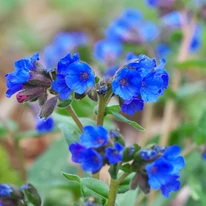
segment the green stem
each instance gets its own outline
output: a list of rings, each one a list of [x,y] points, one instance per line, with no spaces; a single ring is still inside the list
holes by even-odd
[[[21,148],[20,148],[19,144],[19,140],[16,139],[16,138],[12,139],[14,140],[14,145],[16,153],[18,160],[20,174],[24,182],[26,183],[27,177],[26,172],[24,159]]]
[[[117,195],[118,185],[116,180],[112,179],[111,180],[110,184],[109,195],[107,205],[108,206],[115,206],[116,197]]]
[[[129,174],[130,173],[125,173],[117,179],[117,184],[119,185]]]
[[[81,131],[83,130],[83,126],[75,112],[72,107],[72,106],[69,105],[67,108],[67,110],[74,121],[78,127]]]

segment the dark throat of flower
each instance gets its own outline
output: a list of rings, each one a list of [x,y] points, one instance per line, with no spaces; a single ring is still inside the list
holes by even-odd
[[[128,83],[128,79],[124,78],[120,80],[120,85],[122,86],[126,86]]]

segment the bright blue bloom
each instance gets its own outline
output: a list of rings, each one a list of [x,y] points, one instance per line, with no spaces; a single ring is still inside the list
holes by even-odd
[[[80,137],[80,142],[84,147],[89,148],[96,148],[100,147],[104,145],[108,142],[109,136],[108,138],[108,133],[106,129],[104,127],[100,126],[92,127],[94,126],[86,126],[83,128],[83,132],[81,136]]]
[[[167,88],[169,80],[169,77],[167,73],[164,69],[165,64],[166,64],[165,60],[161,60],[161,64],[156,67],[153,72],[148,73],[143,79],[143,81],[141,91],[141,95],[142,99],[146,102],[156,102],[159,96],[163,94],[164,90],[165,89]]]
[[[158,5],[159,0],[146,0],[147,4],[152,7],[157,7]]]
[[[5,197],[11,194],[12,192],[12,190],[10,186],[6,184],[0,184],[0,197]]]
[[[117,58],[122,55],[123,49],[122,44],[119,43],[119,42],[108,40],[101,40],[97,42],[94,47],[94,55],[96,59],[101,61],[105,63],[110,66],[114,64]]]
[[[69,54],[67,55],[58,62],[58,74],[68,75],[66,74],[68,74],[68,70],[67,69],[69,65],[75,62],[80,62],[80,58],[78,53],[73,54],[75,55]]]
[[[105,157],[108,161],[111,164],[115,164],[121,161],[122,161],[124,148],[120,143],[116,142],[114,146],[114,148],[109,148],[111,147],[106,148],[106,152]]]
[[[71,52],[77,47],[84,45],[86,45],[88,41],[88,37],[85,33],[81,32],[60,32],[60,33],[56,35],[52,43],[46,47],[45,48],[43,52],[43,58],[45,63],[47,67],[47,69],[50,69],[51,67],[55,67],[57,63],[62,57]]]
[[[23,59],[16,61],[14,65],[15,67],[15,71],[10,73],[6,74],[6,84],[8,88],[8,89],[5,96],[10,97],[15,93],[19,91],[23,88],[23,83],[27,82],[31,77],[30,72],[32,70],[36,70],[36,68],[34,62],[38,60],[39,60],[39,53],[35,53],[34,55],[29,58],[26,57]]]
[[[92,88],[94,85],[95,81],[95,77],[93,72],[89,65],[83,62],[74,62],[67,67],[68,74],[65,79],[66,81],[67,86],[79,94],[83,94],[86,90],[88,88]]]
[[[89,65],[83,62],[81,62],[78,53],[77,53],[73,55],[69,54],[58,62],[58,71],[57,78],[54,82],[52,86],[55,91],[59,92],[60,98],[63,100],[67,99],[73,89],[77,94],[83,94],[86,90],[88,88],[92,88],[94,85],[95,79],[94,74],[92,70],[89,66]]]
[[[180,150],[179,146],[173,145],[175,146],[169,146],[161,157],[160,157],[152,163],[151,164],[147,164],[146,169],[148,176],[148,182],[151,187],[156,190],[157,189],[161,189],[163,195],[167,198],[169,197],[170,192],[179,190],[180,186],[180,183],[178,179],[180,170],[185,166],[184,159],[182,156],[178,156],[180,152]]]
[[[99,171],[101,168],[103,164],[103,160],[100,154],[96,151],[90,148],[85,150],[80,154],[80,159],[82,167],[83,170],[94,173]]]
[[[131,70],[127,68],[123,68],[117,75],[115,79],[113,80],[112,85],[112,89],[115,94],[119,96],[123,99],[125,100],[129,100],[133,98],[134,97],[139,95],[142,82],[142,78],[141,77],[136,70]]]
[[[167,44],[161,43],[157,45],[155,49],[155,51],[156,55],[160,58],[165,58],[169,56],[171,52],[171,49]]]
[[[200,47],[201,47],[202,43],[202,32],[203,34],[202,30],[202,26],[201,25],[197,25],[195,29],[194,33],[190,46],[190,52],[197,52]]]
[[[105,71],[104,76],[104,78],[108,78],[113,77],[119,68],[119,66],[114,66],[109,68]]]
[[[143,100],[142,100],[138,98],[135,97],[133,98],[132,99],[128,101],[124,101],[124,102],[121,107],[122,111],[122,112],[126,113],[130,115],[132,115],[137,111],[141,111],[143,109],[144,105],[144,104]]]
[[[174,11],[172,12],[167,14],[162,17],[162,21],[165,25],[170,27],[177,28],[181,27],[182,23],[181,17],[181,13],[178,11]]]
[[[72,91],[67,85],[66,83],[65,76],[61,74],[57,74],[56,76],[56,80],[53,82],[52,87],[55,91],[59,93],[59,96],[61,100],[65,100],[68,99],[68,98]]]
[[[41,120],[38,115],[36,118],[36,129],[39,133],[43,133],[50,132],[54,129],[54,121],[52,117],[47,118],[46,120],[42,118]]]
[[[72,161],[76,163],[81,163],[81,159],[80,158],[81,154],[86,148],[80,144],[78,143],[74,143],[70,145],[69,148],[69,149],[72,154]]]

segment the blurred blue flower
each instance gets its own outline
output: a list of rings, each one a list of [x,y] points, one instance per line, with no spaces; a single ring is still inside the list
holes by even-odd
[[[115,64],[115,62],[120,55],[121,57],[122,51],[123,53],[123,49],[122,44],[116,41],[106,40],[101,40],[97,42],[94,47],[94,55],[97,60],[101,61],[107,65],[110,66]]]
[[[44,133],[51,132],[54,128],[54,121],[52,117],[47,118],[46,120],[42,118],[38,118],[40,117],[38,115],[36,118],[36,130],[40,133]]]
[[[159,58],[165,58],[169,56],[171,52],[171,48],[166,44],[164,43],[160,43],[156,46],[155,50],[156,56]]]
[[[112,83],[112,89],[115,94],[119,96],[124,100],[129,100],[136,96],[138,96],[140,92],[142,82],[142,78],[141,77],[136,70],[131,70],[127,68],[123,68],[117,75],[115,78]]]
[[[58,61],[67,54],[73,51],[74,51],[74,49],[80,46],[85,45],[88,43],[88,37],[85,33],[81,32],[59,32],[55,37],[52,43],[46,47],[44,49],[43,54],[43,58],[46,65],[49,70],[51,67],[55,67]]]
[[[0,197],[5,197],[11,194],[12,192],[12,190],[10,186],[6,184],[0,184]]]
[[[206,152],[204,152],[202,156],[204,161],[206,161]]]
[[[120,67],[116,65],[116,66],[111,67],[107,69],[104,73],[104,78],[108,78],[113,77],[119,68]]]
[[[100,147],[104,145],[108,142],[109,136],[108,138],[108,133],[106,129],[104,127],[100,126],[92,127],[94,126],[86,126],[83,128],[83,132],[81,136],[80,137],[80,142],[84,147],[89,148],[96,148]]]
[[[170,192],[179,190],[180,186],[180,183],[178,179],[180,170],[185,166],[184,159],[182,156],[177,156],[180,154],[180,150],[179,146],[173,145],[175,146],[168,146],[164,153],[163,153],[161,157],[160,157],[152,163],[146,165],[146,169],[148,176],[148,182],[151,187],[156,190],[157,189],[161,189],[163,195],[167,198],[169,197]]]
[[[132,9],[126,9],[117,19],[113,21],[106,31],[106,38],[114,41],[118,41],[132,43],[141,43],[147,41],[151,41],[155,39],[159,33],[159,30],[156,25],[150,22],[145,21],[142,16],[142,14],[140,11]]]
[[[81,163],[81,161],[80,156],[82,152],[86,149],[85,147],[78,143],[74,143],[70,145],[69,148],[69,149],[72,154],[72,161],[76,163]]]
[[[141,111],[143,109],[144,105],[144,101],[139,98],[135,97],[133,98],[132,99],[128,101],[124,101],[124,102],[121,107],[122,111],[122,112],[126,113],[130,115],[132,115],[137,111]]]
[[[177,28],[181,27],[182,23],[181,15],[180,11],[174,11],[172,12],[167,14],[162,17],[161,19],[164,25],[165,23],[165,25],[173,28]]]
[[[108,147],[107,149],[106,147],[106,152],[105,157],[108,161],[111,164],[115,164],[122,161],[124,148],[120,143],[116,142],[114,146],[114,148]]]
[[[10,73],[6,74],[6,84],[8,88],[8,89],[6,92],[6,96],[9,97],[10,97],[15,93],[23,89],[23,83],[27,82],[31,77],[30,72],[31,71],[36,69],[34,62],[35,64],[35,61],[39,60],[39,53],[35,53],[34,55],[29,58],[27,57],[24,58],[15,62],[14,67],[15,65],[15,71]]]
[[[195,29],[194,33],[190,46],[190,52],[197,52],[202,45],[202,33],[203,35],[202,26],[199,24],[198,24]]]
[[[157,158],[158,152],[157,150],[149,149],[151,150],[141,149],[140,151],[140,155],[142,159],[147,160],[154,159],[156,156]]]

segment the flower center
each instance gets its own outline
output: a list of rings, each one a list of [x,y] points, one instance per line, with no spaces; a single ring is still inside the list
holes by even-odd
[[[122,86],[126,86],[128,84],[128,80],[124,78],[122,80],[121,78],[120,85]]]
[[[81,79],[83,80],[87,80],[89,76],[87,72],[82,72],[81,75]]]
[[[156,166],[153,166],[150,171],[153,175],[154,174],[157,173],[158,169]]]

